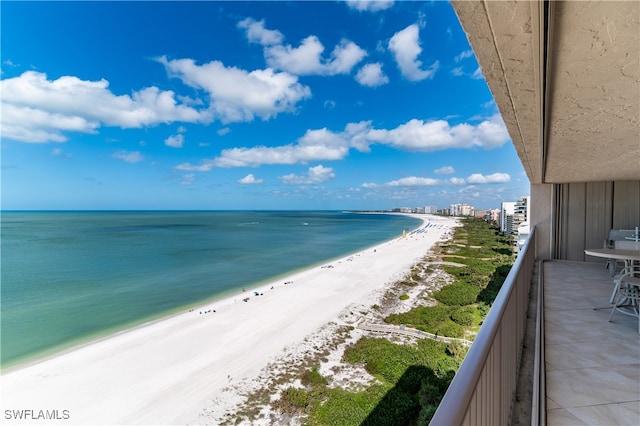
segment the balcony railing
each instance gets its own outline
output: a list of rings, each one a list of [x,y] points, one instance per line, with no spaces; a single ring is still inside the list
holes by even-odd
[[[430,424],[438,426],[469,425],[505,425],[510,424],[513,403],[515,398],[516,387],[526,325],[529,294],[533,269],[535,261],[535,229],[532,229],[529,237],[504,282],[479,332],[441,402]]]

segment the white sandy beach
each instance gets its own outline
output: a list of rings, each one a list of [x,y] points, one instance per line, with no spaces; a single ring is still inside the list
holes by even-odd
[[[194,310],[124,332],[1,376],[1,396],[2,424],[189,424],[212,423],[211,417],[202,417],[203,412],[214,412],[220,394],[230,383],[251,381],[269,362],[282,355],[286,348],[298,342],[341,314],[352,303],[373,304],[381,289],[399,279],[446,233],[456,224],[454,219],[419,214],[421,219],[437,224],[422,232],[409,234],[325,265],[306,270]],[[14,418],[20,414],[29,416],[21,421]],[[217,312],[199,314],[210,309]],[[254,290],[263,294],[255,297]],[[48,415],[58,419],[44,419]]]

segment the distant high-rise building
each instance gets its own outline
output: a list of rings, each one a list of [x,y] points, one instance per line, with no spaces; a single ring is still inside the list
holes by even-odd
[[[514,221],[513,234],[516,238],[518,251],[527,239],[530,232],[529,222],[530,218],[530,196],[525,196],[516,202],[514,212]]]
[[[501,210],[499,209],[491,209],[489,212],[489,217],[486,219],[491,222],[499,223]]]
[[[474,207],[470,205],[465,203],[460,203],[462,204],[451,204],[450,207],[450,215],[455,216],[474,216],[475,211]]]
[[[500,231],[505,235],[511,235],[513,230],[512,227],[513,222],[512,218],[515,211],[515,202],[502,202],[501,205],[499,225],[500,227]]]
[[[500,215],[500,227],[501,231],[504,235],[517,237],[518,232],[518,228],[525,229],[522,225],[528,224],[530,213],[530,196],[526,196],[515,202],[503,202],[502,205]]]
[[[474,216],[477,218],[482,219],[488,221],[487,217],[488,218],[490,210],[486,209],[476,209],[475,212]]]
[[[436,214],[437,212],[437,207],[435,206],[426,206],[424,207],[425,213],[430,214]]]
[[[531,197],[527,196],[522,198],[515,203],[514,210],[514,222],[516,225],[516,227],[523,223],[528,222],[530,214],[529,215],[530,207],[530,198]]]

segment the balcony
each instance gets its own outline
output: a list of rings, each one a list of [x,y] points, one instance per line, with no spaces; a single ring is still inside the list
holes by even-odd
[[[584,248],[601,247],[610,229],[632,229],[640,223],[640,146],[638,140],[640,125],[640,67],[638,45],[640,38],[640,2],[614,2],[453,0],[453,6],[471,44],[531,184],[531,218],[527,218],[536,236],[529,239],[431,423],[441,425],[570,424],[640,424],[640,341],[637,318],[617,314],[612,323],[608,323],[609,309],[596,310],[592,307],[606,307],[613,284],[602,263],[585,262]]]
[[[638,331],[638,318],[618,313],[614,315],[612,322],[607,322],[611,311],[608,305],[612,287],[612,279],[601,264],[582,262],[548,261],[543,263],[544,301],[544,317],[546,388],[546,423],[553,425],[623,425],[640,424],[640,335]],[[594,311],[593,307],[608,307]]]
[[[432,420],[431,425],[515,424],[520,425],[617,425],[640,424],[640,337],[637,317],[616,313],[612,322],[608,321],[611,309],[608,303],[614,282],[602,263],[548,260],[533,265],[533,243],[535,231],[524,247],[471,348]]]

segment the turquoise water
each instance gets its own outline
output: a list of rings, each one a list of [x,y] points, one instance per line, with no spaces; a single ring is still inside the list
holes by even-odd
[[[248,288],[290,272],[354,252],[401,235],[403,230],[416,228],[421,221],[406,216],[324,211],[291,211],[217,212],[1,212],[1,363],[6,367],[51,353],[64,348],[182,310],[205,300],[223,296],[244,287]]]

